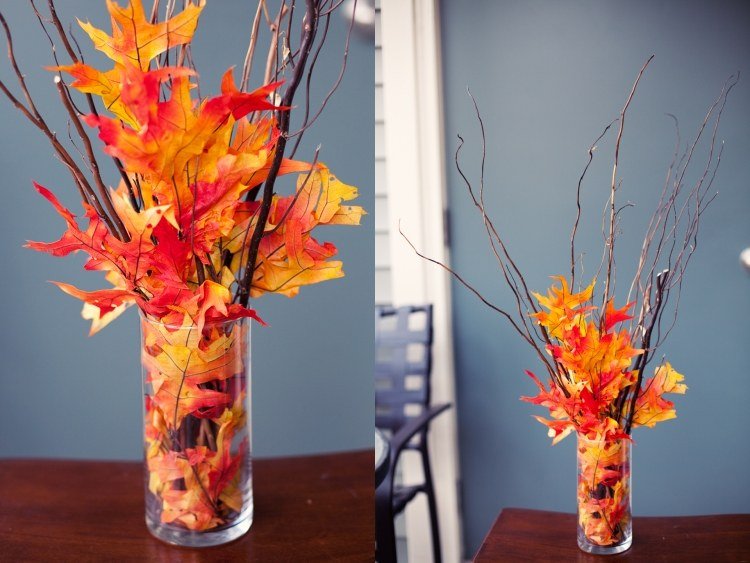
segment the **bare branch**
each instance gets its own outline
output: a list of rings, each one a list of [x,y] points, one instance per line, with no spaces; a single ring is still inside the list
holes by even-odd
[[[277,17],[269,26],[271,37],[267,58],[263,83],[266,84],[270,82],[275,74],[275,68],[277,63],[278,53],[278,49],[279,31],[281,23],[286,15],[288,9],[285,2],[283,0]]]
[[[63,162],[70,171],[77,186],[84,197],[84,201],[88,201],[95,209],[112,233],[120,239],[121,235],[113,222],[104,210],[101,204],[85,176],[67,150],[59,141],[36,108],[14,54],[11,32],[3,15],[0,12],[0,22],[5,33],[8,47],[8,56],[17,78],[20,87],[29,106],[28,108],[18,100],[1,81],[0,88],[9,100],[39,129],[44,133]]]
[[[55,83],[59,93],[61,101],[68,112],[75,128],[84,145],[90,169],[94,178],[100,196],[106,207],[109,217],[114,224],[114,232],[119,233],[120,240],[129,240],[129,236],[128,232],[114,208],[106,187],[101,176],[99,168],[91,142],[83,127],[79,117],[74,108],[69,98],[68,93],[59,77],[55,77]],[[104,213],[103,219],[108,216]]]
[[[626,113],[633,98],[640,80],[646,68],[654,57],[652,54],[647,60],[641,69],[633,85],[630,93],[620,114],[619,123],[619,127],[615,149],[614,163],[612,174],[610,204],[610,225],[609,236],[607,240],[608,255],[607,268],[607,272],[603,297],[603,303],[606,303],[610,298],[610,292],[612,269],[614,258],[615,230],[615,206],[617,179],[617,171],[619,160],[619,153],[624,127]]]
[[[151,24],[155,24],[158,21],[160,4],[160,0],[154,0],[149,20]]]
[[[336,80],[326,95],[318,110],[312,118],[308,120],[309,110],[309,104],[311,77],[314,66],[321,48],[326,38],[328,30],[331,10],[326,13],[326,22],[322,40],[319,48],[316,53],[307,75],[307,93],[306,98],[307,102],[305,116],[303,123],[299,130],[289,136],[297,136],[294,148],[291,154],[294,155],[304,133],[318,118],[322,113],[330,100],[341,84],[346,69],[351,38],[354,25],[354,17],[352,17],[347,33],[343,58],[339,74]],[[356,12],[356,0],[354,1],[354,9]]]
[[[271,207],[275,184],[284,156],[289,131],[291,111],[295,94],[300,83],[314,42],[318,23],[318,0],[306,0],[307,9],[302,24],[302,38],[300,46],[300,53],[291,79],[284,94],[280,106],[285,109],[278,110],[278,126],[280,133],[274,152],[274,157],[264,184],[261,204],[258,216],[250,242],[248,257],[242,282],[240,286],[240,302],[243,306],[247,306],[250,288],[255,270],[260,243],[265,231],[265,227]],[[283,4],[278,18],[283,15]]]
[[[615,119],[608,124],[594,142],[590,146],[588,152],[589,158],[579,178],[576,193],[576,206],[577,210],[576,217],[571,234],[571,240],[570,244],[571,248],[571,287],[575,287],[575,266],[576,262],[575,253],[575,240],[582,212],[581,203],[581,191],[582,183],[593,160],[594,153],[600,140],[604,137],[613,124],[619,120]]]
[[[57,14],[53,0],[48,0],[47,4],[49,9],[52,22],[57,30],[61,40],[68,54],[72,61],[77,62],[78,59],[66,34],[63,26]]]
[[[246,91],[252,68],[254,54],[257,42],[260,22],[263,7],[265,4],[265,0],[260,0],[256,12],[251,29],[251,32],[249,44],[243,66],[242,80],[240,86],[240,91]]]
[[[58,32],[60,38],[63,43],[68,54],[75,64],[83,60],[80,47],[71,32],[71,34],[78,50],[77,54],[73,49],[68,37],[65,32],[64,28],[56,12],[53,0],[48,0],[48,5],[50,12],[51,21]],[[125,171],[122,163],[117,157],[112,157],[113,161],[125,184],[128,190],[132,205],[136,211],[139,211],[141,206],[135,193],[129,177]],[[43,30],[49,41],[56,66],[61,66],[57,58],[55,44],[46,28],[42,16],[34,4],[34,0],[29,0]],[[85,96],[90,110],[93,115],[98,116],[98,112],[93,98],[90,93],[86,93]],[[63,82],[68,93],[68,98],[73,105],[77,113],[82,114],[70,95],[67,85]],[[143,205],[142,194],[138,193],[140,201]],[[61,72],[58,75],[62,81]],[[154,5],[158,7],[158,0]]]

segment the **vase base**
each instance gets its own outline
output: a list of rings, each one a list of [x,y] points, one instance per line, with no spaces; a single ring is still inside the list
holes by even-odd
[[[598,555],[613,555],[621,553],[629,549],[632,544],[632,534],[622,542],[618,544],[607,546],[598,545],[589,541],[579,533],[578,540],[578,545],[581,550],[587,553]]]
[[[235,520],[233,524],[221,528],[214,531],[192,531],[162,523],[158,521],[154,521],[147,516],[146,521],[149,532],[158,539],[172,545],[187,547],[207,547],[221,545],[234,541],[247,533],[251,526],[253,519],[253,507],[251,507]]]

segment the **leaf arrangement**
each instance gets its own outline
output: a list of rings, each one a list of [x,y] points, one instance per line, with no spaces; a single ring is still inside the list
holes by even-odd
[[[547,428],[554,445],[575,430],[579,438],[579,522],[589,540],[600,545],[620,544],[629,525],[629,459],[625,453],[631,441],[632,428],[676,418],[675,406],[664,394],[685,394],[684,377],[662,359],[651,378],[645,377],[646,369],[675,325],[685,271],[696,249],[701,218],[717,193],[711,193],[724,146],[717,148],[716,136],[727,97],[740,76],[730,77],[703,120],[693,141],[682,147],[676,118],[676,146],[658,202],[647,228],[634,278],[624,308],[615,308],[615,252],[621,213],[631,205],[617,206],[617,197],[622,185],[617,174],[626,115],[640,81],[653,56],[642,66],[618,118],[609,123],[588,150],[589,158],[578,181],[575,202],[577,211],[570,238],[570,277],[558,276],[546,296],[531,292],[525,278],[488,211],[484,201],[486,145],[484,126],[476,101],[470,94],[481,130],[482,150],[479,189],[474,187],[461,167],[459,156],[463,143],[462,136],[455,157],[456,168],[482,221],[492,251],[515,306],[514,312],[497,306],[449,266],[424,255],[401,233],[418,256],[439,265],[495,312],[502,316],[534,351],[547,372],[547,383],[528,370],[540,393],[521,399],[550,409],[551,420],[536,416]],[[575,292],[577,263],[576,236],[582,214],[581,197],[582,185],[598,144],[614,124],[618,124],[611,183],[604,215],[604,252],[594,283]],[[706,165],[694,171],[700,141],[708,136]],[[605,282],[599,299],[594,297],[595,282],[601,271]],[[692,185],[687,180],[689,170],[698,177]]]
[[[579,179],[575,199],[577,211],[570,238],[570,277],[555,276],[559,285],[553,285],[546,297],[532,292],[489,213],[484,202],[486,143],[484,125],[476,101],[471,97],[481,130],[482,156],[479,189],[474,188],[462,168],[459,157],[463,142],[462,137],[454,158],[458,171],[483,222],[491,249],[517,306],[514,313],[494,304],[449,266],[424,255],[401,233],[417,255],[442,267],[490,308],[503,316],[536,353],[549,375],[547,386],[532,372],[528,372],[541,392],[535,397],[522,399],[549,408],[553,420],[538,419],[546,425],[555,444],[573,431],[592,439],[629,439],[633,426],[650,426],[676,416],[672,403],[662,396],[666,393],[685,393],[683,378],[666,361],[660,364],[651,378],[644,380],[645,370],[673,327],[677,316],[677,306],[673,305],[671,325],[665,315],[669,302],[678,302],[686,269],[696,249],[701,218],[716,194],[710,194],[724,147],[717,149],[716,136],[727,97],[739,78],[731,76],[709,109],[693,141],[682,148],[678,129],[675,150],[658,203],[649,223],[626,306],[615,309],[615,248],[619,232],[620,215],[630,204],[618,208],[616,200],[621,187],[617,174],[626,114],[642,76],[653,56],[641,68],[619,117],[607,125],[588,151],[589,158]],[[619,124],[614,156],[611,187],[605,214],[607,227],[599,272],[605,271],[600,305],[594,304],[594,282],[574,293],[578,260],[575,242],[581,215],[581,190],[597,144],[615,123]],[[708,159],[693,185],[689,185],[686,176],[697,158],[696,146],[708,134]],[[626,321],[632,321],[626,329],[621,325]]]
[[[135,304],[142,312],[142,358],[145,386],[145,441],[151,499],[163,524],[201,532],[232,524],[248,507],[249,462],[247,365],[248,318],[262,322],[249,300],[271,292],[294,298],[303,286],[344,276],[335,245],[317,240],[312,233],[320,225],[359,225],[364,209],[345,203],[357,198],[357,189],[340,181],[315,154],[311,163],[293,159],[303,135],[320,114],[340,82],[340,76],[316,113],[310,110],[310,86],[313,68],[326,37],[331,15],[340,3],[332,0],[306,0],[300,19],[300,45],[289,43],[296,3],[282,0],[277,18],[269,18],[265,0],[259,0],[239,86],[230,68],[223,76],[218,95],[202,98],[190,46],[206,1],[185,1],[180,11],[173,0],[161,9],[157,0],[148,15],[140,0],[130,0],[126,6],[107,0],[112,34],[78,21],[96,49],[112,60],[113,67],[102,71],[85,63],[77,42],[61,23],[52,0],[46,17],[30,2],[52,46],[56,87],[80,146],[69,136],[81,159],[75,158],[39,112],[16,60],[10,28],[0,15],[22,100],[0,81],[0,90],[46,136],[80,192],[84,213],[80,220],[45,187],[34,184],[67,224],[63,236],[55,242],[28,242],[29,248],[62,257],[81,251],[89,255],[84,269],[102,272],[111,288],[88,292],[56,281],[61,290],[83,301],[83,317],[92,321],[92,335]],[[247,92],[260,22],[266,16],[271,36],[263,86]],[[88,131],[95,131],[121,177],[113,190],[104,181]],[[295,92],[304,82],[307,99],[298,131],[290,131]],[[283,175],[296,175],[296,186],[290,196],[277,193],[276,180]],[[61,65],[48,27],[53,26],[71,62]],[[90,110],[84,114],[75,104],[72,89],[82,94]],[[288,28],[282,39],[279,30],[284,20]],[[289,158],[285,155],[290,139],[294,142]]]
[[[538,396],[521,399],[548,408],[554,420],[534,417],[547,426],[554,445],[572,432],[607,440],[628,439],[627,421],[623,411],[630,407],[623,399],[636,384],[639,373],[632,368],[633,358],[644,355],[644,350],[633,348],[628,330],[617,329],[618,325],[633,318],[627,312],[633,303],[616,310],[610,300],[598,321],[593,317],[597,308],[591,304],[595,283],[578,293],[571,293],[565,277],[559,276],[560,286],[553,286],[547,296],[535,295],[543,310],[532,315],[547,332],[551,341],[547,349],[556,363],[564,369],[563,379],[558,379],[548,388],[530,371],[526,371],[540,389]],[[673,403],[662,397],[666,393],[685,393],[684,378],[666,362],[657,368],[654,376],[646,381],[643,389],[636,397],[631,425],[652,427],[658,422],[676,417]]]
[[[97,129],[106,153],[114,158],[123,175],[118,187],[111,191],[105,188],[94,166],[98,196],[76,168],[73,175],[83,197],[85,228],[42,185],[36,187],[68,223],[62,239],[52,243],[29,242],[29,247],[61,257],[81,250],[90,256],[85,269],[103,271],[113,288],[85,293],[66,284],[58,284],[65,292],[85,301],[83,316],[92,321],[92,334],[106,325],[134,303],[149,317],[174,326],[201,325],[210,320],[258,317],[247,301],[268,292],[295,296],[301,286],[343,276],[341,262],[331,260],[337,249],[330,243],[320,243],[311,235],[315,226],[329,224],[359,224],[363,209],[342,204],[358,195],[356,189],[339,181],[321,162],[307,163],[284,158],[290,108],[270,101],[282,83],[278,80],[248,93],[238,88],[229,69],[223,77],[220,95],[203,99],[196,96],[196,71],[188,66],[168,66],[170,50],[179,47],[175,62],[183,61],[206,1],[187,5],[183,11],[160,23],[146,16],[140,0],[133,0],[126,8],[108,1],[113,31],[111,36],[87,23],[80,23],[96,48],[114,61],[114,67],[103,72],[80,61],[52,68],[74,78],[70,86],[90,97],[98,97],[112,117],[94,111],[80,117],[85,124]],[[272,192],[277,176],[292,173],[300,174],[295,195],[281,197]],[[61,89],[63,101],[72,104],[68,91]],[[318,5],[305,17],[315,19]],[[279,129],[279,119],[287,124],[286,130]],[[85,132],[81,137],[89,145]]]

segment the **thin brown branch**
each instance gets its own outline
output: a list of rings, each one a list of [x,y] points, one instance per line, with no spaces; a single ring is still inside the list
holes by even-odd
[[[0,23],[2,26],[6,37],[7,47],[7,54],[16,77],[25,99],[29,110],[40,124],[44,124],[44,121],[35,104],[26,84],[25,77],[18,65],[14,50],[12,35],[9,27],[2,13],[0,13]]]
[[[635,286],[640,288],[644,264],[650,261],[650,266],[645,278],[651,286],[654,282],[654,273],[657,268],[663,268],[662,255],[666,253],[666,268],[670,273],[665,283],[666,289],[677,288],[676,298],[678,304],[682,281],[686,267],[697,246],[697,235],[701,217],[712,198],[706,201],[706,193],[711,188],[720,161],[721,151],[708,183],[704,186],[704,182],[711,167],[718,126],[727,96],[736,82],[733,75],[725,84],[720,95],[709,109],[693,141],[681,159],[673,187],[666,198],[662,197],[649,225],[642,249],[637,272],[631,287]],[[688,192],[683,203],[679,204],[678,199],[683,189],[683,180],[687,170],[693,160],[695,149],[712,117],[715,121],[708,152],[708,160],[699,179]],[[648,302],[644,300],[639,313],[637,326],[643,327],[657,324],[657,344],[663,342],[660,325],[666,307],[661,308],[658,318],[647,308]],[[677,251],[678,236],[682,240]],[[665,293],[665,305],[670,293]],[[655,244],[655,249],[652,256],[651,246]],[[659,236],[655,239],[659,230]]]
[[[480,126],[482,145],[482,161],[480,171],[480,191],[478,201],[472,192],[472,198],[480,211],[489,237],[494,240],[501,249],[504,260],[498,257],[501,263],[506,263],[515,274],[523,289],[523,293],[517,291],[517,298],[524,302],[527,308],[536,313],[538,310],[533,299],[525,279],[520,269],[510,254],[505,243],[495,227],[493,223],[486,213],[483,197],[484,189],[484,168],[486,156],[486,137],[483,120],[476,101],[469,90],[467,92],[472,101],[475,111],[475,115]],[[540,327],[544,341],[548,344],[550,343],[545,327]],[[466,176],[462,175],[466,181]]]
[[[267,84],[271,81],[275,74],[275,70],[278,56],[278,52],[279,30],[282,22],[288,11],[285,1],[283,0],[277,16],[275,20],[270,24],[269,29],[271,33],[271,38],[267,57],[263,83]]]
[[[339,8],[345,1],[346,0],[339,0],[335,3],[332,3],[332,5],[326,9],[321,11],[320,15],[321,17],[326,16],[327,16]]]
[[[630,93],[620,114],[619,123],[619,128],[615,148],[615,152],[611,184],[610,207],[610,223],[609,236],[607,240],[608,257],[607,264],[607,274],[605,280],[605,287],[603,297],[603,303],[606,303],[610,298],[610,287],[612,283],[612,269],[614,258],[615,230],[615,217],[617,178],[617,170],[619,162],[619,153],[624,129],[625,117],[628,109],[634,96],[641,78],[647,67],[655,55],[651,55],[644,64],[639,73],[633,85]]]
[[[579,178],[576,191],[576,218],[573,225],[570,239],[571,253],[571,279],[570,286],[575,288],[575,267],[576,263],[575,250],[575,240],[582,212],[581,201],[581,193],[582,183],[593,160],[594,153],[600,140],[603,138],[611,127],[617,120],[617,118],[608,124],[594,142],[590,146],[588,152],[588,160]]]
[[[565,394],[569,396],[566,388],[560,380],[556,371],[549,362],[549,360],[540,352],[534,341],[517,323],[511,314],[491,302],[471,284],[464,279],[460,274],[444,263],[428,256],[419,251],[409,238],[403,232],[399,222],[399,233],[406,241],[418,257],[436,265],[444,270],[475,295],[483,304],[505,317],[512,327],[521,337],[525,341],[535,350],[551,377]]]
[[[0,12],[0,20],[6,37],[8,56],[20,87],[28,104],[28,108],[18,100],[1,81],[0,88],[9,100],[40,130],[44,133],[63,162],[70,171],[76,184],[84,197],[84,201],[88,201],[92,205],[113,234],[119,237],[119,233],[111,219],[107,215],[87,179],[65,147],[59,141],[39,112],[27,87],[24,76],[19,67],[14,53],[12,37],[9,26]]]
[[[498,306],[493,304],[472,285],[468,282],[459,274],[449,266],[420,252],[412,242],[405,234],[399,223],[399,233],[409,245],[417,256],[440,267],[456,279],[460,283],[475,295],[481,302],[507,319],[513,328],[528,344],[533,345],[533,341],[520,327],[516,322],[512,315]]]
[[[69,56],[74,62],[78,61],[76,54],[69,40],[62,24],[57,14],[53,0],[48,0],[47,2],[50,13],[51,20],[58,32],[58,34]]]
[[[61,40],[69,56],[74,63],[79,63],[82,59],[80,47],[73,36],[73,40],[78,48],[77,53],[73,48],[71,43],[57,14],[53,0],[48,0],[47,4],[50,12],[51,21],[56,29]],[[122,162],[116,157],[112,157],[113,161],[125,184],[128,190],[132,205],[136,211],[140,211],[139,199],[142,205],[142,194],[137,198],[132,184],[128,175],[125,171]],[[57,58],[55,44],[47,30],[41,14],[36,7],[33,0],[29,0],[43,30],[49,41],[52,51],[53,57],[57,66],[61,66]],[[89,92],[84,95],[90,110],[93,115],[98,116],[98,112],[93,97]],[[69,95],[69,99],[78,113],[82,114]],[[158,0],[154,5],[158,7]],[[58,73],[61,79],[63,77]]]
[[[528,336],[533,339],[527,323],[527,317],[534,305],[530,298],[526,300],[520,290],[515,276],[505,262],[512,262],[504,244],[487,213],[484,198],[484,185],[486,157],[486,134],[483,121],[476,100],[467,88],[467,93],[472,101],[480,129],[481,139],[481,158],[479,182],[479,199],[475,198],[471,184],[467,182],[471,196],[475,202],[475,206],[482,216],[482,221],[486,231],[491,248],[500,267],[508,287],[512,292],[516,302],[518,315]],[[456,152],[455,158],[457,167],[461,168],[459,158],[463,142],[461,142]],[[501,257],[496,245],[501,245],[505,258]],[[519,272],[518,276],[524,284],[523,276]],[[532,324],[532,329],[536,335],[536,327]],[[544,336],[546,338],[546,332],[542,326]],[[545,340],[549,345],[549,339]],[[466,181],[466,176],[462,174]]]
[[[637,373],[636,383],[632,391],[628,412],[625,421],[624,432],[630,434],[632,427],[636,406],[636,402],[638,398],[642,384],[644,371],[649,362],[649,357],[655,350],[652,349],[650,343],[654,326],[652,323],[646,330],[641,345],[643,352],[638,358],[634,369]],[[663,296],[665,288],[665,283],[670,271],[666,270],[658,275],[656,279],[656,287],[654,308],[656,317],[664,305]]]
[[[291,112],[295,94],[300,83],[314,42],[318,23],[318,0],[306,0],[307,9],[302,24],[302,37],[299,56],[292,77],[282,98],[281,105],[282,109],[278,111],[278,126],[280,134],[275,147],[273,160],[263,188],[262,199],[258,216],[251,239],[244,275],[240,288],[240,303],[246,307],[249,299],[250,289],[256,266],[260,242],[263,237],[272,202],[275,184],[284,156],[289,131]],[[283,14],[283,5],[278,17]]]
[[[327,36],[330,18],[330,9],[326,14],[326,22],[322,39],[318,50],[310,67],[307,78],[306,97],[308,104],[306,107],[305,117],[302,126],[290,136],[296,136],[295,146],[291,154],[294,155],[305,131],[315,123],[326,107],[332,97],[340,86],[346,69],[352,33],[354,25],[354,17],[352,16],[347,33],[344,50],[343,58],[339,73],[336,80],[325,96],[320,106],[314,116],[308,120],[311,77],[315,62]],[[354,9],[356,12],[356,6],[357,0],[354,0]]]
[[[296,132],[296,138],[295,143],[290,153],[290,158],[293,158],[296,153],[299,146],[305,130],[308,129],[310,109],[311,84],[312,74],[322,48],[325,43],[329,28],[330,22],[330,16],[325,19],[322,35],[322,38],[313,56],[307,73],[305,89],[305,112],[300,129]],[[290,137],[295,136],[294,134],[290,134]]]
[[[657,227],[656,223],[660,216],[659,211],[664,204],[668,188],[670,184],[674,168],[678,161],[678,156],[681,143],[681,138],[678,117],[668,113],[667,115],[673,120],[675,128],[675,145],[672,159],[669,164],[657,207],[650,219],[644,239],[637,269],[628,291],[626,302],[629,303],[634,290],[639,291],[642,295],[643,289],[641,282],[641,276],[647,258],[649,254],[650,245],[653,238],[653,233]],[[632,320],[629,331],[632,335]]]
[[[293,68],[295,64],[294,61],[295,54],[292,50],[291,39],[292,29],[294,21],[294,15],[296,3],[292,0],[290,4],[290,8],[287,20],[287,28],[282,43],[283,47],[282,50],[284,62],[284,65],[288,64]]]
[[[243,65],[242,79],[240,85],[240,91],[246,91],[251,73],[256,46],[257,42],[261,16],[265,0],[259,0],[257,9],[253,20],[248,48]]]
[[[154,0],[152,7],[152,9],[150,15],[149,20],[151,24],[155,24],[158,21],[160,4],[160,0]]]
[[[69,98],[68,92],[59,77],[55,77],[55,83],[59,93],[62,102],[69,115],[74,126],[83,143],[89,166],[91,171],[100,196],[115,227],[114,231],[121,240],[129,240],[129,235],[122,221],[114,208],[106,186],[104,184],[91,142]],[[103,218],[107,217],[106,213]]]

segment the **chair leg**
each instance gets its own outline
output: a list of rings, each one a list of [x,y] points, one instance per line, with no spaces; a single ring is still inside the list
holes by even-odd
[[[392,497],[391,493],[392,489],[391,477],[389,475],[385,480],[376,490],[376,560],[380,563],[397,563],[397,555]]]
[[[426,441],[424,438],[420,449],[422,456],[423,468],[425,480],[425,492],[427,496],[430,518],[432,536],[433,558],[434,563],[441,563],[442,559],[439,529],[437,513],[436,501]]]

